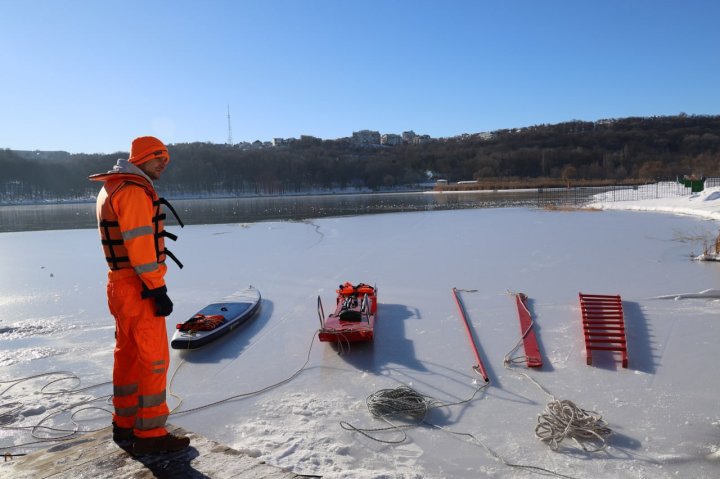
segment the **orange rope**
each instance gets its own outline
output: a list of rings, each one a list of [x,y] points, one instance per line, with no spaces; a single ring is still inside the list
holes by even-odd
[[[178,330],[185,331],[205,331],[214,329],[223,323],[225,318],[221,315],[209,315],[197,314],[184,323],[176,325]]]

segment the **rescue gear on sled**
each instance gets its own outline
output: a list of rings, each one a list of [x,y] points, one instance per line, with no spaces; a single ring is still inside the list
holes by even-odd
[[[340,307],[339,317],[341,321],[362,321],[362,313],[359,307],[359,300],[357,296],[348,296],[343,299],[341,309]]]
[[[377,303],[375,299],[376,293],[376,288],[364,283],[358,283],[356,286],[349,282],[340,285],[336,291],[338,295],[337,301],[339,306],[341,300],[343,303],[338,314],[341,320],[346,321],[361,321],[363,314],[375,314],[377,309]],[[363,299],[366,295],[370,298],[369,305],[370,311],[364,311],[363,304]]]
[[[320,296],[318,296],[318,313],[321,328],[318,335],[320,341],[339,343],[344,344],[357,341],[372,341],[374,334],[374,327],[377,310],[377,288],[364,283],[353,284],[348,281],[338,286],[335,309],[333,313],[326,317],[323,308]]]
[[[363,283],[359,283],[354,286],[351,282],[346,282],[343,284],[339,285],[337,293],[347,296],[352,295],[375,294],[375,290],[373,287]]]

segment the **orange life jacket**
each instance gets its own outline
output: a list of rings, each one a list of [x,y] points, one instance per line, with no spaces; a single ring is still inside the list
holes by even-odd
[[[164,229],[165,213],[162,213],[161,205],[167,205],[180,224],[184,226],[174,209],[167,200],[159,197],[151,184],[139,175],[124,173],[110,173],[96,179],[105,179],[105,184],[98,196],[97,207],[98,224],[103,248],[108,265],[111,270],[116,270],[126,268],[134,268],[139,275],[155,269],[165,261],[167,255],[181,268],[183,267],[179,260],[165,247],[165,237],[175,241],[178,237]],[[113,206],[113,197],[123,188],[141,187],[153,205],[152,224],[141,225],[130,231],[121,231],[117,213]],[[149,234],[153,235],[154,252],[153,256],[144,255],[148,261],[141,264],[131,264],[126,242],[136,237]]]
[[[349,282],[345,282],[344,284],[341,284],[336,292],[343,295],[347,296],[354,295],[362,295],[367,294],[371,296],[375,293],[375,288],[366,284],[362,283],[355,285]]]

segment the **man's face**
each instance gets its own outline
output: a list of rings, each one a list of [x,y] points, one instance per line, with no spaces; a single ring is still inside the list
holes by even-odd
[[[155,180],[159,180],[167,165],[170,159],[166,157],[157,157],[145,162],[138,166],[150,179]]]

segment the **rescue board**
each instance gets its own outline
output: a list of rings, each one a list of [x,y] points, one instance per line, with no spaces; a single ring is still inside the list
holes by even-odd
[[[338,288],[335,309],[333,313],[325,317],[320,296],[318,296],[318,313],[320,320],[321,328],[319,332],[319,340],[326,342],[344,342],[371,341],[374,336],[374,328],[377,310],[377,288],[363,283],[356,285],[347,282]]]
[[[261,300],[261,293],[255,288],[251,286],[231,296],[233,301],[223,301],[207,305],[186,321],[177,325],[171,340],[171,347],[175,349],[196,349],[223,336],[252,318],[260,308]]]

